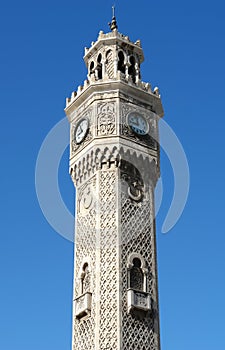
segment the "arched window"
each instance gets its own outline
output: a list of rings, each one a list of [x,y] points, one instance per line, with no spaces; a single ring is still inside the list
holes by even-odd
[[[147,291],[147,278],[148,270],[144,258],[138,253],[134,252],[129,255],[128,259],[127,268],[128,275],[127,286],[127,303],[128,313],[132,313],[134,315],[138,315],[139,318],[141,312],[146,312],[151,309],[151,299],[150,295]]]
[[[90,63],[89,72],[90,75],[94,73],[94,63],[93,61]]]
[[[101,52],[98,56],[97,61],[97,65],[96,70],[97,68],[97,73],[98,79],[102,79],[102,62],[101,64],[102,57]]]
[[[133,265],[130,271],[130,288],[137,290],[139,290],[143,291],[143,284],[144,278],[143,273],[141,267],[141,260],[138,258],[134,258],[133,261]]]
[[[127,265],[128,269],[128,289],[131,288],[129,289],[137,290],[142,292],[146,292],[146,279],[147,271],[145,262],[142,256],[138,253],[133,253],[129,256]]]
[[[128,69],[128,73],[131,77],[134,83],[136,82],[136,73],[135,64],[135,60],[134,56],[131,56],[129,60],[130,60],[130,67]]]
[[[75,298],[74,303],[75,301],[75,315],[77,319],[80,319],[85,318],[90,316],[91,312],[92,299],[91,284],[91,273],[90,268],[89,259],[88,259],[81,265],[80,274],[79,272],[80,282],[79,280],[80,286],[79,295]]]
[[[87,262],[85,263],[84,263],[81,274],[81,294],[83,294],[87,292],[90,292],[90,272],[89,267]]]
[[[125,61],[124,55],[122,51],[121,50],[118,54],[118,70],[125,74],[125,65],[124,61]]]

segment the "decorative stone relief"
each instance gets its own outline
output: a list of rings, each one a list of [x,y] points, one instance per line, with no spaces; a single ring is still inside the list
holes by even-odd
[[[140,311],[144,311],[145,312],[150,310],[151,308],[151,301],[149,293],[142,292],[131,289],[129,289],[127,293],[128,313],[134,313],[134,315],[136,311],[136,315],[141,315]],[[142,317],[144,316],[142,313]]]
[[[77,213],[84,215],[86,215],[88,210],[89,209],[90,209],[93,203],[94,198],[93,197],[93,188],[95,188],[96,182],[96,181],[95,177],[89,180],[81,187],[77,190]]]
[[[127,184],[127,192],[129,197],[133,200],[138,202],[142,199],[143,195],[144,186],[142,178],[139,172],[135,167],[135,166],[127,161],[123,160],[122,159],[120,169],[121,167],[121,179],[125,181]]]
[[[101,171],[100,176],[100,192],[99,196],[100,212],[100,275],[100,320],[99,349],[119,349],[118,328],[118,290],[119,292],[117,263],[118,259],[117,235],[116,218],[116,193],[115,189],[116,183],[116,175],[115,171]]]
[[[102,136],[111,135],[116,133],[116,121],[115,117],[116,111],[116,107],[115,102],[106,102],[104,103],[99,103],[97,106],[97,134],[98,136]]]
[[[88,292],[82,295],[77,298],[76,297],[75,311],[75,315],[77,319],[81,319],[85,317],[87,317],[91,315],[91,301],[92,297],[91,293]]]
[[[142,198],[142,189],[141,184],[137,183],[139,182],[133,181],[135,182],[131,182],[128,188],[128,194],[130,198],[136,201],[140,201]]]
[[[103,165],[110,168],[113,163],[117,167],[121,167],[121,158],[136,165],[138,169],[145,168],[143,169],[148,169],[148,173],[144,172],[142,177],[146,177],[147,183],[150,179],[154,184],[158,178],[158,169],[156,164],[155,159],[136,151],[135,149],[126,149],[122,146],[119,148],[115,146],[107,147],[103,146],[90,151],[70,168],[70,173],[76,187],[81,185],[93,176],[95,172],[103,167]],[[136,180],[136,176],[133,176],[131,180],[124,178],[125,182],[129,180],[130,187],[130,193],[137,196],[140,189],[139,182],[135,184]]]

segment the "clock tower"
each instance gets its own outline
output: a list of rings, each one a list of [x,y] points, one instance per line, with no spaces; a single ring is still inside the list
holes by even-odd
[[[84,60],[88,71],[87,78],[82,86],[67,99],[65,110],[70,123],[70,173],[76,189],[75,249],[74,256],[73,336],[72,343],[72,350],[160,350],[156,249],[154,206],[154,189],[160,174],[158,134],[158,119],[164,115],[158,88],[152,90],[151,85],[141,80],[141,65],[144,59],[140,40],[133,42],[125,35],[119,33],[114,15],[108,33],[100,31],[97,41],[92,43],[90,48],[85,48]]]

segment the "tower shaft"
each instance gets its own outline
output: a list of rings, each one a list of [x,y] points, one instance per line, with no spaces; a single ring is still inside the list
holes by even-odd
[[[90,49],[86,49],[84,59],[88,69],[88,78],[82,87],[67,100],[66,113],[71,125],[70,166],[70,173],[76,188],[76,205],[74,281],[73,340],[73,350],[160,350],[156,252],[154,201],[154,190],[159,174],[158,120],[163,114],[160,96],[151,90],[150,84],[143,83],[140,78],[140,65],[143,60],[143,52],[139,41],[133,43],[115,29],[107,34],[100,32],[98,40]]]

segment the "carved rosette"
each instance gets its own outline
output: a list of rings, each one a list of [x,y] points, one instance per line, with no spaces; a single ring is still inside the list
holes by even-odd
[[[127,103],[122,103],[121,107],[120,128],[120,134],[128,138],[130,138],[138,142],[156,150],[157,150],[157,138],[158,140],[157,131],[157,123],[155,118],[149,115],[154,113],[150,112],[148,113],[147,114],[145,109],[144,111],[137,106],[131,105]],[[139,113],[145,117],[149,124],[149,131],[148,135],[140,137],[133,132],[127,124],[127,117],[130,112],[135,112]]]
[[[71,145],[71,157],[86,146],[88,142],[90,142],[93,137],[92,128],[92,108],[89,108],[88,110],[84,112],[80,115],[79,119],[76,120],[76,123],[73,124],[71,130],[72,135],[71,140],[72,140]],[[87,118],[89,122],[89,129],[87,134],[84,140],[79,144],[76,143],[74,136],[75,129],[77,124],[82,118]]]
[[[114,135],[116,132],[116,106],[115,102],[106,102],[104,103],[98,103],[97,108],[97,135],[100,136]]]

